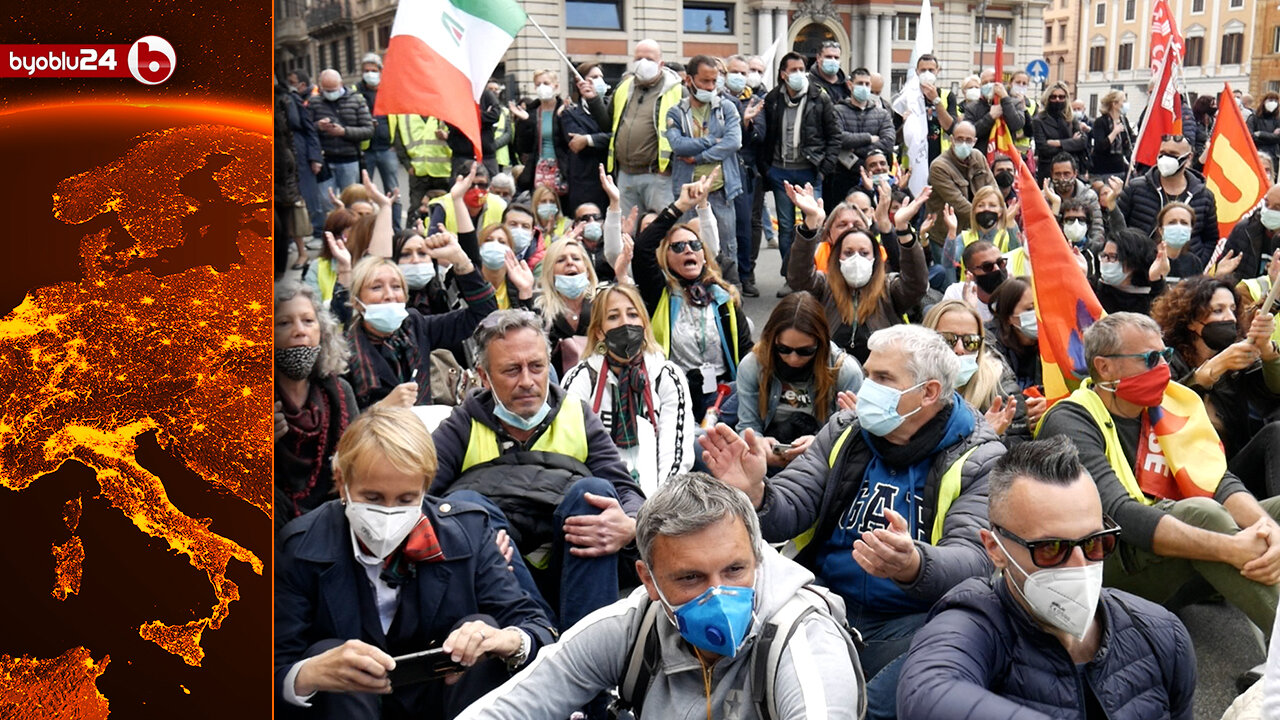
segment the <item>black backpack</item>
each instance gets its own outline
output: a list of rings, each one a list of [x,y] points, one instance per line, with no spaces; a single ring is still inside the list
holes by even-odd
[[[772,692],[783,653],[790,639],[807,616],[813,613],[826,614],[840,627],[855,673],[858,689],[858,718],[866,716],[866,687],[854,638],[860,636],[847,625],[843,601],[822,586],[805,585],[766,621],[751,652],[752,700],[761,716],[767,720],[778,717],[775,699]],[[660,661],[659,636],[655,624],[663,608],[661,603],[649,601],[630,653],[618,691],[619,696],[611,708],[612,715],[619,720],[640,718],[647,690]]]

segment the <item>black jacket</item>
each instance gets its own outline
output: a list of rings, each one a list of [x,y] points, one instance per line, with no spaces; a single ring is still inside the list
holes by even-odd
[[[1182,200],[1194,209],[1196,216],[1196,225],[1187,249],[1199,257],[1202,263],[1208,263],[1218,240],[1218,228],[1215,196],[1206,186],[1200,175],[1188,169],[1186,173],[1187,186],[1183,196],[1179,198],[1165,198],[1160,187],[1160,176],[1157,169],[1153,168],[1143,175],[1131,181],[1118,198],[1117,207],[1125,218],[1128,226],[1149,235],[1155,228],[1156,216],[1167,201]]]
[[[390,130],[387,116],[373,115],[374,127],[374,132],[368,149],[372,151],[388,150],[391,146]],[[370,87],[362,80],[352,88],[363,96],[367,107],[371,114],[375,106],[378,88]]]
[[[826,175],[834,170],[840,148],[840,126],[836,116],[832,100],[820,86],[811,82],[807,94],[808,99],[801,119],[801,153],[821,174]],[[757,158],[758,166],[763,174],[771,167],[776,148],[783,142],[782,132],[785,101],[782,94],[787,91],[780,85],[771,90],[766,97],[763,112],[765,123],[765,138]]]
[[[1280,126],[1280,111],[1265,116],[1260,112],[1256,112],[1247,120],[1247,126],[1253,137],[1256,147],[1261,151],[1271,152],[1273,156],[1280,147],[1280,135],[1275,132]]]
[[[1126,129],[1118,135],[1113,143],[1108,137],[1114,128],[1114,122],[1109,114],[1103,114],[1096,119],[1091,132],[1093,146],[1090,158],[1090,166],[1092,174],[1126,174],[1132,153],[1136,136],[1126,117],[1120,117]]]
[[[859,108],[853,105],[851,101],[841,101],[835,105],[835,112],[840,125],[840,136],[841,162],[847,168],[852,168],[860,164],[873,149],[881,149],[887,158],[893,158],[895,130],[891,113],[878,102],[878,98],[873,97],[866,108]]]
[[[1074,119],[1069,122],[1060,116],[1050,115],[1046,112],[1040,112],[1032,118],[1032,133],[1036,150],[1037,180],[1041,182],[1050,177],[1053,158],[1060,152],[1067,152],[1076,158],[1078,170],[1082,173],[1088,166],[1090,142],[1090,136],[1082,131],[1079,124]],[[1061,142],[1061,147],[1052,147],[1046,144],[1050,140],[1057,140]],[[1082,132],[1079,137],[1074,136],[1078,132]]]
[[[610,133],[601,129],[586,106],[576,103],[568,103],[558,118],[561,136],[559,140],[566,147],[564,171],[569,188],[564,209],[566,216],[572,217],[579,205],[589,202],[597,205],[603,216],[609,201],[599,181],[599,166],[607,162],[610,138]],[[576,154],[568,149],[570,134],[588,136],[592,143]]]
[[[1258,277],[1266,274],[1267,270],[1265,256],[1273,256],[1280,248],[1280,233],[1271,233],[1261,224],[1260,211],[1256,211],[1241,219],[1234,227],[1228,237],[1223,254],[1233,251],[1241,255],[1241,261],[1231,280],[1233,284],[1245,279]]]
[[[345,129],[345,135],[335,137],[320,130],[319,138],[325,161],[342,163],[357,161],[361,154],[360,145],[363,141],[371,139],[374,133],[374,122],[364,98],[360,93],[344,88],[344,94],[335,101],[329,101],[321,95],[312,96],[308,105],[313,121],[328,118]]]
[[[983,97],[978,100],[966,104],[964,108],[964,119],[974,124],[976,132],[976,143],[973,151],[985,156],[995,123],[995,119],[990,115],[991,103]],[[1012,135],[1025,127],[1026,119],[1026,113],[1012,96],[1005,96],[1000,102],[1003,117]]]
[[[534,99],[526,101],[525,106],[529,116],[527,120],[515,120],[514,148],[524,168],[516,183],[518,192],[533,191],[537,164],[540,158],[542,137],[541,135],[540,102]],[[552,140],[557,163],[562,173],[566,173],[569,153],[566,137],[562,128],[559,110],[562,106],[562,100],[557,97],[552,111]],[[599,185],[598,170],[593,182]]]

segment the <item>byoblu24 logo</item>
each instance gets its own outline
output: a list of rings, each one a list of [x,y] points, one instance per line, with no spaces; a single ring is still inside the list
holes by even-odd
[[[176,57],[173,46],[162,37],[152,35],[142,37],[133,43],[129,50],[127,62],[130,73],[140,82],[149,85],[156,85],[164,82],[172,76],[176,65]]]
[[[131,77],[146,85],[158,85],[172,77],[176,67],[176,54],[172,45],[162,37],[151,35],[140,38],[131,45],[121,44],[58,44],[0,45],[0,53],[7,54],[7,66],[0,66],[0,77],[56,78]]]

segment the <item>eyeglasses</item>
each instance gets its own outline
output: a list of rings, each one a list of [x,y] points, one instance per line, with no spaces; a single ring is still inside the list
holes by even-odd
[[[576,222],[583,222],[598,221],[602,220],[602,216],[599,214],[584,214],[576,218]]]
[[[961,342],[964,350],[970,353],[978,351],[982,345],[983,337],[979,334],[959,334],[939,331],[939,333],[942,337],[949,347],[954,347],[957,342]]]
[[[1118,354],[1114,354],[1102,355],[1102,357],[1115,358],[1142,358],[1147,368],[1151,369],[1157,366],[1162,358],[1166,363],[1171,360],[1175,352],[1173,348],[1167,347],[1161,350],[1153,350],[1142,353]]]
[[[1185,140],[1184,136],[1180,134],[1166,134],[1161,136],[1161,142],[1181,142]]]
[[[775,341],[774,346],[776,351],[779,356],[792,355],[792,354],[807,358],[815,355],[818,350],[817,346],[811,346],[796,348],[791,347]]]
[[[1119,262],[1119,255],[1116,253],[1104,253],[1099,254],[1099,260],[1103,262]]]
[[[692,240],[690,241],[682,241],[674,242],[669,245],[669,249],[676,254],[684,253],[686,249],[690,249],[697,253],[703,250],[703,243],[699,240]]]
[[[1064,101],[1068,98],[1064,95],[1052,95],[1048,98],[1050,102],[1051,101]]]
[[[975,274],[989,274],[1006,268],[1007,264],[1007,258],[1002,257],[997,260],[984,263],[974,268],[970,268],[970,272],[975,272]],[[976,273],[976,271],[981,271],[981,273]]]
[[[1104,560],[1116,549],[1121,528],[1109,518],[1104,516],[1104,530],[1073,540],[1069,539],[1051,538],[1027,541],[993,523],[992,527],[997,533],[1027,549],[1034,564],[1040,568],[1052,568],[1060,566],[1069,561],[1075,547],[1080,547],[1086,560],[1096,562]]]

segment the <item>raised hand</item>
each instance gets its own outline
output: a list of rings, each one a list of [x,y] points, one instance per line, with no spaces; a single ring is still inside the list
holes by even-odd
[[[757,97],[751,100],[744,112],[743,117],[743,125],[749,124],[759,115],[763,108],[764,103],[763,98]]]
[[[844,411],[856,411],[857,397],[853,392],[847,391],[841,391],[837,393],[837,405],[839,410]]]
[[[825,212],[820,202],[814,195],[814,191],[811,184],[807,183],[802,187],[784,181],[784,189],[788,197],[794,205],[800,209],[804,216],[805,225],[811,229],[818,229],[825,220]]]
[[[630,271],[631,264],[634,254],[634,242],[629,233],[623,232],[621,237],[622,241],[622,249],[614,263],[613,268],[615,272],[615,279],[618,284],[631,284]]]
[[[920,209],[930,197],[932,191],[931,186],[926,185],[922,190],[918,196],[900,207],[894,218],[895,226],[898,230],[906,230],[909,226],[911,219],[917,215]]]
[[[1163,278],[1170,272],[1170,262],[1168,256],[1166,244],[1163,240],[1157,244],[1157,254],[1149,269],[1148,277],[1150,281],[1154,282]]]
[[[384,194],[375,186],[371,179],[367,170],[361,170],[361,180],[363,185],[371,200],[380,208],[389,208],[398,196],[398,188],[394,189],[390,194]]]
[[[919,231],[921,235],[926,235],[935,223],[937,218],[937,213],[928,213],[922,223]]]
[[[943,210],[943,216],[944,222],[947,228],[947,237],[953,237],[957,234],[958,228],[958,221],[954,209],[949,204],[945,204]]]
[[[476,170],[478,163],[473,163],[471,168],[467,175],[458,175],[455,180],[450,190],[450,195],[455,201],[463,198],[468,190],[470,190],[474,181],[476,174]]]
[[[1050,179],[1046,178],[1043,183],[1042,190],[1045,198],[1049,205],[1051,210],[1055,215],[1058,214],[1062,201],[1061,197],[1054,189]]]
[[[509,101],[508,105],[509,109],[513,116],[522,121],[527,121],[530,116],[529,114],[522,106],[518,105],[513,101]]]
[[[606,171],[604,164],[599,164],[599,168],[600,184],[609,199],[609,209],[620,209],[620,192],[614,180]]]
[[[526,261],[522,260],[517,261],[513,252],[508,250],[505,259],[505,266],[507,277],[518,292],[518,297],[522,299],[528,299],[533,297],[534,276]]]
[[[772,450],[767,446],[767,440],[749,429],[741,436],[723,422],[698,439],[699,444],[703,450],[702,457],[714,476],[728,484],[745,492],[757,509],[762,504],[768,453]]]
[[[328,195],[328,200],[335,210],[340,209],[344,209],[345,205],[336,192],[333,186],[329,186],[327,189]]]
[[[1214,270],[1214,274],[1219,276],[1232,274],[1239,266],[1243,258],[1242,254],[1232,250],[1227,252],[1217,263]]]
[[[596,98],[597,96],[593,82],[584,78],[580,78],[576,83],[580,96],[585,100],[591,100]]]
[[[984,415],[986,420],[998,435],[1003,435],[1011,423],[1016,413],[1017,405],[1016,400],[997,395]]]
[[[350,270],[351,266],[352,258],[350,251],[346,247],[345,242],[342,238],[337,238],[329,231],[325,231],[325,240],[330,251],[330,254],[339,270]]]

